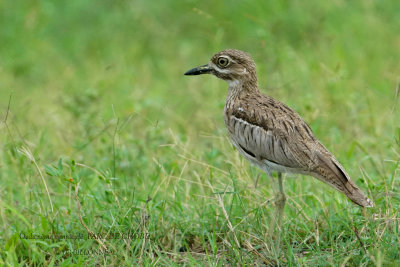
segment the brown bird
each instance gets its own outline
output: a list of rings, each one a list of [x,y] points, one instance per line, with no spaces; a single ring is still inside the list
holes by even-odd
[[[281,102],[263,94],[259,91],[255,63],[249,54],[239,50],[228,49],[215,54],[207,64],[187,71],[184,75],[212,74],[221,79],[228,82],[229,88],[224,111],[224,119],[231,142],[245,158],[263,170],[271,177],[271,172],[275,170],[278,174],[279,186],[279,192],[276,197],[277,210],[280,220],[286,200],[282,183],[282,173],[294,173],[310,175],[328,184],[344,194],[353,202],[363,207],[373,207],[373,203],[357,186],[332,154],[316,138],[311,129],[296,112]]]

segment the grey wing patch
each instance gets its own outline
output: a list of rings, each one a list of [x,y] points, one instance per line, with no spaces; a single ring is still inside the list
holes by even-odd
[[[230,119],[231,130],[230,135],[234,142],[248,155],[260,161],[265,160],[269,161],[278,165],[281,165],[288,168],[295,168],[297,169],[301,167],[289,149],[289,147],[285,138],[282,137],[283,133],[274,129],[266,130],[256,125],[251,124],[242,119],[236,117],[232,115]]]

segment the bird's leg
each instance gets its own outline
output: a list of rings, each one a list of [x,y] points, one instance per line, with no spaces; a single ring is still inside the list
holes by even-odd
[[[269,169],[267,168],[266,167],[265,171],[267,175],[271,180],[271,187],[276,199],[277,194],[278,194],[276,189],[275,187],[275,183],[274,178]],[[271,236],[273,236],[274,232],[274,230],[276,227],[277,223],[276,216],[270,220],[268,235]],[[275,202],[276,204],[276,201]]]
[[[282,173],[278,172],[278,178],[279,190],[273,190],[275,195],[275,199],[276,211],[275,215],[271,221],[270,222],[268,234],[271,237],[276,241],[270,245],[272,246],[272,247],[277,255],[279,255],[280,251],[280,234],[283,212],[286,200],[286,197],[284,193]]]
[[[282,173],[280,172],[278,172],[279,191],[279,192],[276,193],[276,200],[275,200],[277,211],[278,222],[279,228],[281,225],[284,208],[286,201],[286,196],[284,192],[283,183]]]

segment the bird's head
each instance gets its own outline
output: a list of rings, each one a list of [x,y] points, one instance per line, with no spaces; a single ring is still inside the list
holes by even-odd
[[[228,49],[223,51],[219,52],[212,57],[208,64],[203,65],[192,69],[186,72],[185,75],[193,75],[208,74],[212,74],[221,79],[226,81],[230,84],[247,83],[257,83],[256,68],[254,61],[248,53],[238,50]]]

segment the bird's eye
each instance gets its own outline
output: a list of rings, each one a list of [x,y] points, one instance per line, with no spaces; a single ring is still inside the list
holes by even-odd
[[[218,65],[223,68],[227,66],[229,62],[229,61],[228,59],[224,57],[220,57],[219,59],[218,57]]]

